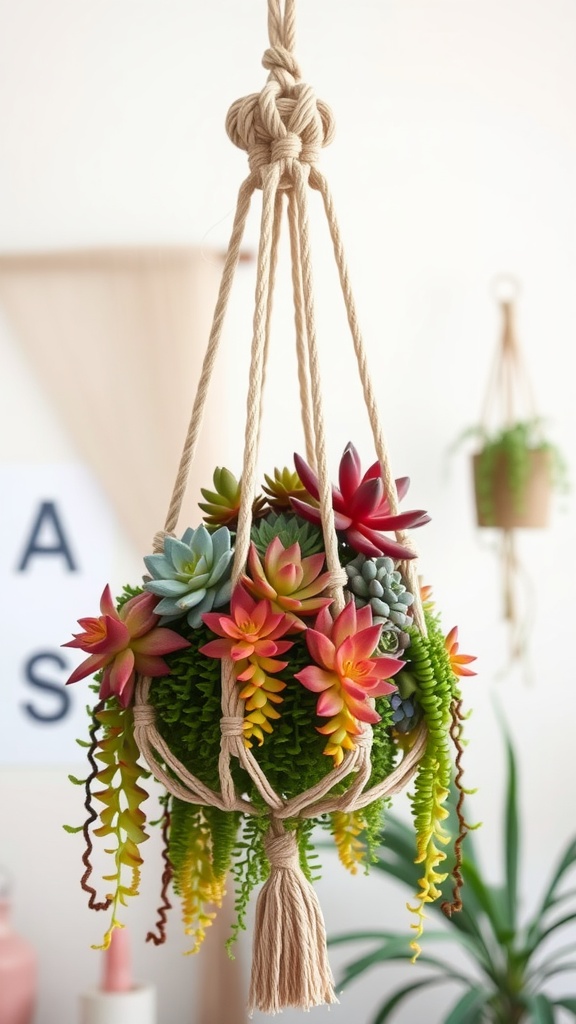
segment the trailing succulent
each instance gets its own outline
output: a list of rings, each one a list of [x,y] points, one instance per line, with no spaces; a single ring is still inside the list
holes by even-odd
[[[221,660],[229,659],[243,710],[243,738],[273,789],[286,800],[325,780],[354,747],[367,724],[373,729],[370,787],[386,778],[426,726],[426,745],[413,784],[412,802],[417,862],[423,866],[417,894],[414,950],[417,955],[425,905],[439,897],[447,838],[443,824],[451,771],[450,733],[460,697],[459,680],[474,657],[458,653],[457,629],[444,636],[427,589],[417,596],[408,590],[401,566],[414,553],[385,533],[423,525],[429,517],[421,510],[392,514],[377,462],[363,474],[357,450],[350,443],[344,451],[333,501],[339,548],[348,579],[341,610],[335,611],[326,564],[315,472],[297,455],[296,471],[275,469],[253,501],[250,551],[245,568],[233,587],[231,577],[242,485],[226,468],[216,468],[212,490],[202,489],[204,523],[179,537],[165,536],[163,550],[143,559],[149,574],[138,588],[127,587],[115,603],[105,588],[98,617],[79,619],[80,630],[68,644],[88,654],[67,682],[96,674],[99,703],[90,713],[89,772],[84,781],[88,819],[82,827],[86,843],[82,883],[94,908],[113,910],[104,945],[119,922],[118,910],[138,889],[142,844],[147,837],[142,780],[149,777],[139,764],[132,709],[137,676],[151,677],[149,700],[155,710],[157,728],[175,758],[204,785],[219,790]],[[166,792],[161,798],[165,860],[157,927],[147,938],[163,942],[170,885],[180,900],[185,931],[196,952],[223,896],[229,875],[235,880],[237,918],[230,941],[243,926],[251,889],[266,878],[269,867],[263,843],[270,816],[261,794],[239,761],[232,757],[231,770],[235,786],[257,810],[251,815],[188,804]],[[296,835],[302,870],[312,880],[318,869],[312,834],[317,825],[329,831],[344,866],[354,873],[372,862],[386,800],[376,799],[365,808],[285,822]],[[115,837],[115,872],[107,876],[113,891],[99,902],[90,883],[92,835]],[[415,599],[423,606],[427,634],[414,625]],[[330,788],[333,795],[343,794],[352,781],[350,775]],[[407,492],[409,480],[395,481],[399,499]]]

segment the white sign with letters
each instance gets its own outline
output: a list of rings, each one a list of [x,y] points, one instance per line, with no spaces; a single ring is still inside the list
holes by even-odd
[[[94,695],[88,688],[91,678],[66,687],[65,680],[86,655],[62,646],[78,630],[78,617],[99,615],[99,599],[111,573],[114,523],[109,507],[88,468],[78,463],[0,465],[0,627],[1,649],[0,674],[0,763],[6,765],[45,765],[84,761],[84,756],[75,739],[88,739],[88,719],[86,707]]]

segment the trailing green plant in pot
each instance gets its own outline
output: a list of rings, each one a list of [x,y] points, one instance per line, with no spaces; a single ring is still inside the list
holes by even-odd
[[[491,432],[481,425],[469,429],[462,437],[476,437],[480,446],[472,456],[472,467],[477,525],[483,527],[507,529],[524,528],[545,528],[549,523],[552,496],[554,492],[565,494],[569,489],[567,464],[558,446],[545,435],[543,419],[536,417],[517,421]]]
[[[532,915],[522,920],[519,891],[521,838],[518,810],[517,760],[510,738],[505,734],[507,765],[500,885],[487,881],[494,871],[484,873],[470,836],[466,836],[465,851],[458,871],[464,887],[464,899],[460,914],[450,914],[451,905],[432,906],[432,912],[445,921],[445,928],[427,931],[426,945],[416,964],[410,965],[411,954],[404,935],[389,931],[361,931],[329,936],[331,946],[374,943],[373,948],[345,964],[339,979],[340,988],[346,988],[374,967],[405,961],[407,966],[407,981],[388,995],[368,1024],[380,1024],[403,1019],[395,1013],[411,995],[426,994],[431,987],[443,983],[459,986],[460,994],[442,1021],[449,1024],[556,1024],[561,1009],[576,1018],[576,994],[559,996],[551,992],[551,981],[561,974],[576,972],[576,890],[565,886],[576,865],[576,836],[569,841],[564,851],[555,860]],[[417,866],[409,862],[406,852],[411,830],[396,816],[388,813],[374,867],[411,889],[418,875]],[[451,834],[462,833],[462,795],[453,787],[446,805],[450,812],[445,831]],[[459,966],[443,951],[447,943],[456,944],[463,954],[463,966]],[[446,867],[454,856],[453,851],[446,860]],[[437,954],[429,950],[439,945]]]
[[[496,282],[495,292],[501,313],[501,329],[486,389],[482,410],[477,423],[461,432],[447,452],[450,457],[465,441],[474,442],[470,462],[476,525],[497,531],[494,538],[501,569],[502,615],[509,628],[510,664],[517,661],[527,667],[529,639],[533,629],[534,598],[527,586],[528,577],[522,565],[517,548],[517,529],[543,529],[549,525],[554,494],[566,494],[569,489],[568,465],[559,447],[550,438],[547,425],[538,413],[516,325],[516,302],[520,287],[513,278],[501,277]]]

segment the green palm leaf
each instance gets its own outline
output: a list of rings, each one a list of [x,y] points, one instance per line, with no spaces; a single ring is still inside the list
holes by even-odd
[[[345,966],[338,982],[339,987],[348,985],[355,978],[377,964],[396,961],[403,961],[408,962],[412,954],[408,947],[408,940],[395,936],[393,940],[350,962]],[[445,961],[433,957],[426,953],[422,953],[418,960],[418,965],[433,967],[440,972],[444,978],[459,981],[465,984],[470,984],[470,979],[465,975],[449,967]],[[411,964],[412,968],[418,971],[420,967]]]
[[[576,890],[573,890],[569,893],[559,895],[557,891],[560,884],[569,870],[576,864],[576,838],[571,840],[560,859],[547,889],[535,916],[529,932],[530,937],[535,937],[538,933],[542,919],[548,910],[559,902],[573,894]]]
[[[508,775],[505,810],[505,824],[504,835],[505,839],[504,876],[506,880],[505,895],[502,905],[506,910],[507,924],[509,932],[513,933],[517,926],[518,880],[519,860],[519,835],[517,793],[517,771],[514,753],[508,732],[504,729]]]
[[[519,821],[517,764],[511,740],[501,720],[506,753],[507,776],[505,790],[502,857],[505,874],[502,886],[488,883],[470,845],[466,846],[461,868],[463,909],[449,918],[443,917],[445,929],[424,932],[423,949],[418,961],[430,974],[395,990],[380,1007],[372,1024],[383,1024],[409,995],[445,981],[456,983],[465,989],[444,1019],[442,1024],[494,1024],[521,1019],[534,1024],[554,1024],[554,1013],[563,1008],[576,1018],[576,998],[570,995],[554,998],[546,990],[551,979],[558,975],[576,971],[576,942],[571,942],[546,954],[545,944],[553,937],[572,932],[576,921],[575,890],[562,885],[576,862],[576,838],[568,844],[553,871],[536,914],[521,926],[519,920],[520,825]],[[413,891],[421,868],[413,864],[412,832],[403,822],[389,814],[375,868],[385,874],[396,879]],[[375,940],[379,946],[345,966],[343,976],[347,983],[375,965],[411,960],[408,936],[374,930],[340,935],[328,941],[342,945],[348,942]],[[468,954],[472,968],[468,977],[466,969],[453,970],[447,957],[433,955],[430,950],[435,944],[453,940]],[[455,836],[457,825],[455,813],[456,793],[452,790],[446,805],[450,813],[447,831]],[[431,905],[432,916],[441,913],[440,902]],[[448,871],[454,866],[449,853],[443,867]],[[483,973],[483,980],[478,980],[478,971]]]
[[[444,1020],[444,1024],[473,1024],[473,1022],[480,1020],[483,1010],[492,995],[480,986],[474,986],[465,993],[452,1008],[448,1015]]]
[[[533,996],[527,996],[525,1000],[525,1004],[531,1015],[532,1024],[555,1024],[554,1004],[544,993],[540,993]]]
[[[554,1005],[565,1009],[572,1013],[576,1018],[576,998],[567,997],[563,997],[554,1001]]]
[[[396,991],[379,1009],[371,1024],[384,1024],[390,1018],[390,1014],[396,1009],[403,1000],[420,989],[439,983],[446,979],[433,977],[428,979],[404,986]]]

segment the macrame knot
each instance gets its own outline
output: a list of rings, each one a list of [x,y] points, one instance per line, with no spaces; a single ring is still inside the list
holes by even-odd
[[[301,138],[293,132],[287,132],[285,137],[272,142],[270,148],[270,157],[272,163],[279,160],[296,159],[300,156],[303,148]]]
[[[264,844],[271,867],[279,869],[290,869],[294,870],[299,868],[299,856],[295,833],[283,831],[279,834],[269,830],[264,839]]]
[[[235,716],[221,716],[220,723],[221,733],[222,737],[242,737],[244,732],[243,725],[243,718]]]
[[[372,730],[369,726],[368,728],[363,728],[361,733],[355,737],[355,743],[357,748],[370,750],[373,743],[373,735]]]
[[[133,708],[134,724],[137,726],[146,727],[154,725],[155,721],[155,709],[151,705],[145,704],[135,704]]]
[[[333,596],[336,591],[345,587],[348,583],[348,575],[344,569],[338,569],[330,572],[328,575],[329,576],[326,588],[329,595]]]
[[[317,99],[311,87],[300,80],[300,69],[292,53],[282,46],[272,46],[264,53],[263,63],[270,73],[266,84],[262,90],[237,101],[231,106],[226,119],[226,130],[232,142],[248,153],[249,164],[252,171],[280,161],[285,171],[280,187],[290,187],[290,166],[295,159],[304,164],[313,164],[318,161],[320,150],[332,141],[334,134],[334,120],[330,107]]]
[[[262,64],[269,72],[269,81],[275,80],[281,88],[282,94],[288,95],[297,82],[301,81],[301,72],[297,61],[293,53],[283,46],[278,45],[267,48],[262,59]]]

